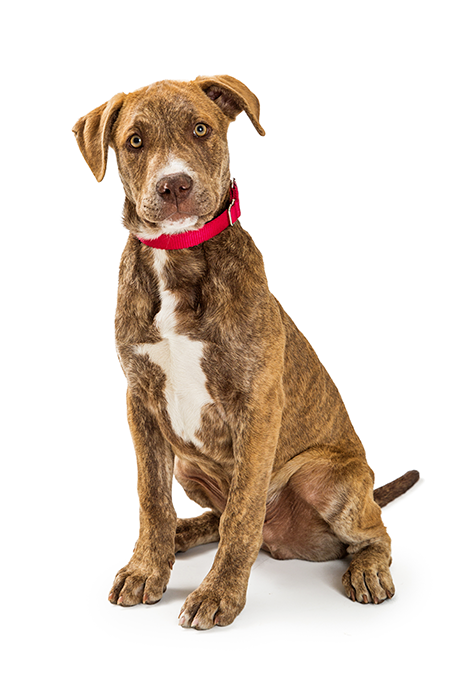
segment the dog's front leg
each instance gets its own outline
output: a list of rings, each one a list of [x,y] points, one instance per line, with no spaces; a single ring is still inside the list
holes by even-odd
[[[160,600],[166,588],[175,557],[176,516],[171,497],[174,456],[170,447],[163,437],[154,416],[143,405],[140,399],[128,392],[127,399],[128,419],[136,453],[138,469],[138,490],[140,505],[140,526],[139,537],[129,563],[118,572],[109,596],[110,602],[124,606],[131,606],[142,602],[152,604]]]
[[[230,625],[245,605],[249,575],[262,543],[262,533],[266,509],[266,497],[274,460],[282,413],[281,389],[272,391],[260,407],[256,407],[237,430],[234,436],[235,466],[227,503],[219,524],[220,543],[212,568],[198,589],[188,596],[180,613],[179,625],[203,630],[216,626]]]

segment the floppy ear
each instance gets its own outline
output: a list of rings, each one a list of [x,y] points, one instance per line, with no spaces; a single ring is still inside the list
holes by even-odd
[[[112,128],[124,101],[125,93],[119,93],[110,100],[77,121],[73,128],[77,142],[82,154],[98,182],[102,180],[105,174],[107,162],[108,149]]]
[[[209,98],[215,102],[229,119],[234,120],[239,113],[245,111],[254,126],[260,135],[264,136],[265,132],[259,122],[259,117],[260,107],[258,98],[240,81],[230,76],[224,75],[209,77],[199,76],[194,82],[206,93]]]

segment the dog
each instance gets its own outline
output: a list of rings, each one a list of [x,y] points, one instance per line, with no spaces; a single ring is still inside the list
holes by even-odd
[[[339,393],[312,348],[268,289],[262,257],[248,233],[241,226],[238,188],[231,179],[226,129],[244,111],[260,135],[266,134],[259,121],[259,99],[239,80],[224,75],[198,78],[190,82],[162,81],[128,94],[120,93],[76,122],[73,128],[81,153],[98,181],[105,176],[109,146],[114,150],[125,193],[123,221],[130,234],[120,264],[116,327],[116,349],[127,380],[127,415],[137,459],[141,528],[130,562],[118,572],[108,599],[121,606],[158,603],[166,589],[176,554],[203,543],[219,542],[212,568],[196,591],[188,596],[179,615],[179,625],[202,630],[231,624],[244,607],[250,570],[261,548],[277,559],[331,560],[353,555],[342,586],[352,601],[377,604],[393,597],[395,590],[390,571],[392,543],[381,518],[381,507],[413,486],[419,476],[416,470],[373,492],[374,476]],[[196,518],[177,519],[171,497],[173,474],[191,499],[207,510]]]

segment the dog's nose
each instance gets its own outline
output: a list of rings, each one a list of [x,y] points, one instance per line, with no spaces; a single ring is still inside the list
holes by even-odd
[[[193,180],[187,175],[183,173],[178,174],[172,174],[161,179],[157,184],[157,191],[160,197],[166,201],[169,200],[183,200],[190,194],[193,184]]]

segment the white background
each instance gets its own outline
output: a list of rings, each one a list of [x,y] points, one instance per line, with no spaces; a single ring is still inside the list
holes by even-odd
[[[277,696],[355,698],[469,697],[473,653],[473,389],[473,258],[475,159],[474,4],[460,1],[242,2],[207,1],[42,3],[29,1],[2,11],[2,352],[1,527],[3,671],[0,675],[4,698],[101,698],[163,697],[166,691],[177,698]],[[108,604],[107,595],[116,571],[128,561],[138,531],[135,461],[125,417],[125,383],[115,355],[113,329],[118,264],[127,234],[121,225],[122,189],[111,157],[105,181],[98,185],[81,156],[70,129],[78,118],[116,94],[167,78],[187,79],[221,72],[240,78],[259,96],[266,138],[259,137],[244,114],[230,127],[231,167],[241,189],[242,222],[264,254],[270,287],[316,349],[341,392],[380,485],[409,469],[420,469],[422,482],[384,512],[384,520],[393,539],[395,598],[378,607],[353,604],[343,596],[340,580],[347,563],[276,562],[261,553],[252,571],[246,608],[230,628],[201,632],[180,629],[176,621],[182,602],[212,566],[214,545],[178,557],[166,595],[157,606],[121,609]],[[177,488],[175,505],[180,516],[197,510]]]

